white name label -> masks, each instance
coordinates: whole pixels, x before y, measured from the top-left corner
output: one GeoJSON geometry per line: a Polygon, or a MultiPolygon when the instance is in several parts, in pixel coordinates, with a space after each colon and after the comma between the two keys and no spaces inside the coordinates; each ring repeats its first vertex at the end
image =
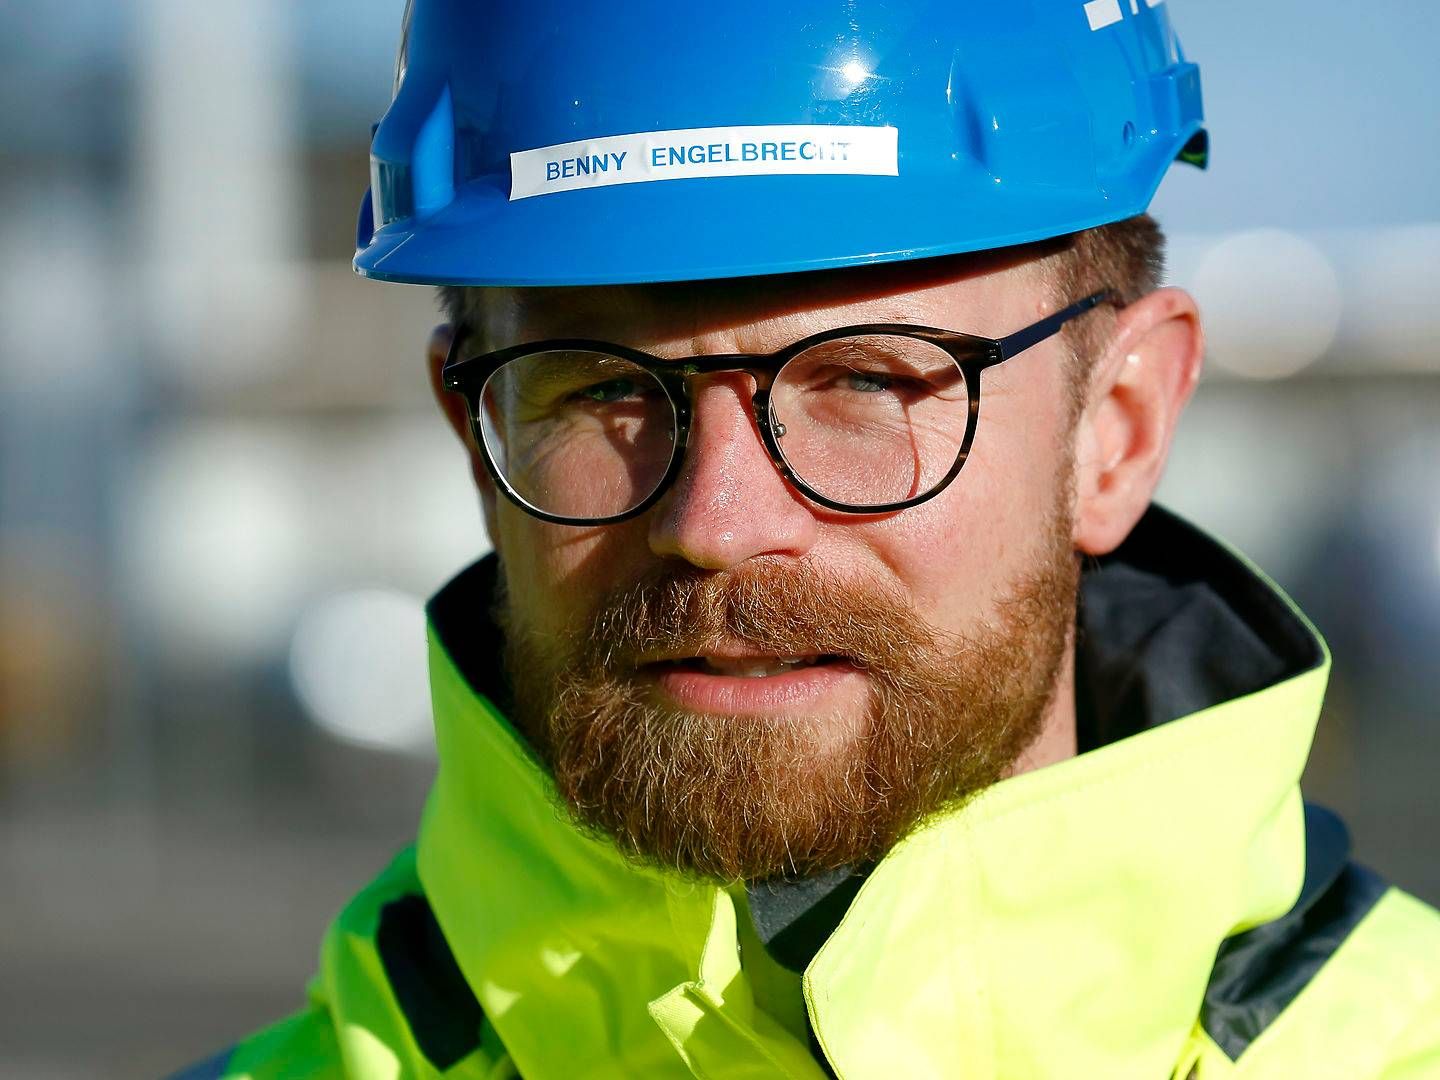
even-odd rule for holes
{"type": "Polygon", "coordinates": [[[685,178],[775,174],[823,174],[898,175],[897,128],[842,125],[775,125],[702,128],[637,133],[583,140],[511,153],[511,200],[576,189],[685,178]]]}

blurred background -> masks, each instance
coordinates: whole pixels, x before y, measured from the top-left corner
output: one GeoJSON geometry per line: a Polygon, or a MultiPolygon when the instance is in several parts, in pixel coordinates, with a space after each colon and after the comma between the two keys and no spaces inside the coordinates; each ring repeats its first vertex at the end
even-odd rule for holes
{"type": "MultiPolygon", "coordinates": [[[[325,922],[412,834],[433,767],[423,655],[423,599],[487,546],[462,457],[430,406],[420,350],[436,312],[430,290],[362,283],[348,269],[371,124],[387,106],[402,0],[75,0],[0,6],[0,508],[0,1074],[7,1078],[142,1077],[165,1073],[300,1005],[325,922]]],[[[1170,0],[1187,52],[1202,64],[1214,166],[1173,171],[1153,210],[1172,237],[1171,279],[1195,291],[1209,321],[1210,370],[1180,432],[1162,498],[1241,547],[1294,595],[1330,639],[1336,666],[1306,790],[1347,816],[1363,858],[1422,897],[1439,902],[1440,605],[1440,81],[1432,64],[1440,7],[1417,0],[1386,0],[1364,8],[1288,0],[1170,0]]]]}

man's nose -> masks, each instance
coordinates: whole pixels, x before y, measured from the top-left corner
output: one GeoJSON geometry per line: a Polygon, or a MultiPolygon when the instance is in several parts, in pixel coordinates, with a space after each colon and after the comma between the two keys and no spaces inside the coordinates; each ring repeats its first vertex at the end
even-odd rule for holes
{"type": "Polygon", "coordinates": [[[725,569],[761,554],[801,555],[810,549],[816,536],[816,521],[807,502],[784,481],[768,455],[755,422],[752,401],[754,378],[745,372],[725,372],[692,381],[692,419],[684,464],[675,482],[650,512],[649,544],[654,554],[683,559],[705,569],[725,569]]]}

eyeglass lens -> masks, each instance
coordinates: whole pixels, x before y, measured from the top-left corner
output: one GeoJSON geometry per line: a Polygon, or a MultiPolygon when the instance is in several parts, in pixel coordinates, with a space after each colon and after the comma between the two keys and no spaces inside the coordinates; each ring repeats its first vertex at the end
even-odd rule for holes
{"type": "MultiPolygon", "coordinates": [[[[894,335],[866,335],[825,341],[797,354],[779,371],[770,389],[772,424],[782,455],[794,474],[823,498],[857,508],[886,505],[925,495],[945,479],[963,447],[969,408],[967,386],[957,362],[943,348],[920,339],[894,335]]],[[[597,519],[623,514],[644,502],[663,480],[673,455],[678,427],[674,408],[660,380],[635,363],[606,353],[566,350],[532,354],[508,362],[489,377],[481,394],[478,426],[494,464],[518,496],[541,512],[574,519],[597,519]]]]}

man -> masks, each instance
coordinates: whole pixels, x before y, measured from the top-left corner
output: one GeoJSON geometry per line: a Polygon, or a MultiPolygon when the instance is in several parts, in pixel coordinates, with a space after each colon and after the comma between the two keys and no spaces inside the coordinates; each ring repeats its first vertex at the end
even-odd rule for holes
{"type": "Polygon", "coordinates": [[[1344,826],[1297,791],[1329,665],[1324,643],[1294,606],[1242,558],[1150,502],[1203,355],[1199,314],[1186,293],[1158,286],[1162,241],[1144,206],[1172,159],[1204,160],[1197,73],[1180,55],[1164,4],[1043,0],[1003,5],[732,3],[701,12],[662,3],[498,5],[422,0],[407,15],[394,104],[375,133],[372,195],[355,264],[367,276],[442,286],[448,318],[428,346],[437,399],[468,452],[495,550],[432,600],[432,675],[440,770],[417,842],[343,911],[328,934],[308,1007],[200,1068],[211,1076],[1337,1077],[1440,1077],[1440,918],[1349,861],[1344,826]]]}

